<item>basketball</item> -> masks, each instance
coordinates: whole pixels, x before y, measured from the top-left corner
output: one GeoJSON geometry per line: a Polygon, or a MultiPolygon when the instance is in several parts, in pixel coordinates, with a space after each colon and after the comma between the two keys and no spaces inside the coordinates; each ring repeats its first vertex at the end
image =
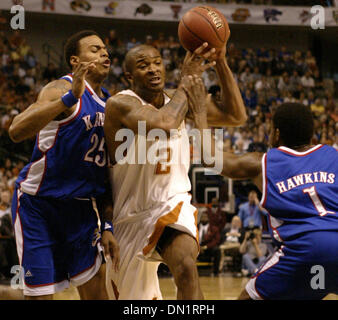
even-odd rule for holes
{"type": "Polygon", "coordinates": [[[208,42],[209,46],[208,48],[212,48],[221,49],[227,41],[230,35],[230,31],[226,17],[216,9],[210,6],[198,6],[185,13],[179,23],[178,30],[178,35],[181,45],[187,50],[192,52],[202,45],[204,42],[208,42]]]}

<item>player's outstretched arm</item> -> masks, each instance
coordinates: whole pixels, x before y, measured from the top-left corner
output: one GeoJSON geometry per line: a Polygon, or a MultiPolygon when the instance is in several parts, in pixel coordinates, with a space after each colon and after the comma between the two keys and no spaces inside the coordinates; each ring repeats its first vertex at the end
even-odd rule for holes
{"type": "Polygon", "coordinates": [[[203,165],[209,167],[215,167],[215,161],[220,161],[222,164],[222,170],[221,174],[233,179],[252,179],[260,189],[262,184],[261,179],[261,161],[263,154],[259,153],[248,153],[240,156],[229,152],[221,152],[219,160],[215,151],[216,146],[214,139],[211,135],[210,129],[208,131],[207,110],[206,102],[207,94],[202,81],[199,77],[194,77],[195,84],[192,90],[187,91],[189,108],[193,117],[197,128],[200,132],[200,134],[197,138],[197,142],[198,146],[201,151],[203,165]],[[211,146],[206,146],[206,144],[211,144],[211,146]]]}
{"type": "MultiPolygon", "coordinates": [[[[194,75],[201,76],[203,72],[211,67],[215,67],[217,72],[221,89],[221,99],[218,101],[214,100],[209,93],[206,100],[208,121],[210,125],[217,126],[237,126],[245,123],[247,119],[246,109],[245,108],[240,91],[225,58],[226,50],[226,46],[225,44],[221,51],[217,51],[213,48],[206,50],[208,43],[206,42],[200,47],[196,49],[193,53],[187,52],[182,68],[182,75],[194,75]]],[[[189,113],[189,119],[191,116],[189,113]]]]}
{"type": "Polygon", "coordinates": [[[9,129],[9,135],[13,142],[20,142],[34,136],[51,121],[62,113],[67,112],[67,108],[61,100],[62,95],[71,89],[71,84],[65,80],[55,80],[44,87],[40,93],[36,102],[31,105],[24,111],[15,117],[9,129]]]}
{"type": "Polygon", "coordinates": [[[214,58],[216,62],[215,68],[217,73],[221,90],[221,96],[220,100],[210,99],[208,102],[208,121],[210,125],[219,126],[238,126],[243,124],[246,122],[247,118],[246,110],[240,91],[226,60],[226,44],[222,49],[222,50],[216,53],[212,58],[214,58]]]}
{"type": "Polygon", "coordinates": [[[56,80],[51,82],[44,87],[40,93],[36,102],[31,105],[24,111],[15,117],[9,129],[10,138],[15,142],[20,142],[34,136],[51,121],[60,116],[61,119],[69,116],[75,110],[75,103],[73,106],[67,107],[61,99],[64,94],[71,90],[75,98],[80,98],[84,92],[85,88],[85,77],[87,73],[91,68],[95,68],[95,61],[79,64],[74,71],[72,84],[65,80],[56,80]]]}

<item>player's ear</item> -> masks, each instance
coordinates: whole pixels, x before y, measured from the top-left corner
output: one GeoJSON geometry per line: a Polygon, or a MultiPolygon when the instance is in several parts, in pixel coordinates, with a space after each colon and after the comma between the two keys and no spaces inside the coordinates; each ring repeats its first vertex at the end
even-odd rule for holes
{"type": "Polygon", "coordinates": [[[274,135],[275,141],[274,141],[277,146],[281,145],[280,136],[280,131],[277,127],[275,130],[275,134],[274,135]]]}
{"type": "Polygon", "coordinates": [[[132,83],[133,82],[133,78],[131,73],[127,71],[124,72],[125,77],[129,83],[132,83]]]}
{"type": "Polygon", "coordinates": [[[72,69],[76,68],[76,67],[79,63],[80,60],[78,56],[71,56],[70,59],[70,63],[72,67],[72,69]]]}

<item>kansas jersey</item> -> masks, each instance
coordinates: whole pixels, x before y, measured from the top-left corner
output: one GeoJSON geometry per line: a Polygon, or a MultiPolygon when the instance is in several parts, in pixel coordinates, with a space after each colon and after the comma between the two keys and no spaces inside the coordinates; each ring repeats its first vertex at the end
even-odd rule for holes
{"type": "Polygon", "coordinates": [[[286,147],[281,147],[269,150],[262,158],[263,184],[263,193],[261,203],[262,206],[267,209],[270,228],[274,238],[280,242],[292,240],[306,233],[314,231],[338,231],[338,158],[337,151],[332,147],[325,145],[318,145],[304,152],[297,152],[286,147]]]}
{"type": "MultiPolygon", "coordinates": [[[[75,111],[68,117],[60,121],[52,121],[37,134],[35,145],[30,163],[23,168],[16,182],[23,192],[32,195],[62,199],[82,198],[95,197],[104,192],[104,178],[107,161],[107,155],[103,131],[105,103],[109,96],[108,92],[102,88],[105,98],[100,98],[86,81],[86,89],[76,106],[75,111]]],[[[61,78],[72,83],[72,74],[61,78]]]]}

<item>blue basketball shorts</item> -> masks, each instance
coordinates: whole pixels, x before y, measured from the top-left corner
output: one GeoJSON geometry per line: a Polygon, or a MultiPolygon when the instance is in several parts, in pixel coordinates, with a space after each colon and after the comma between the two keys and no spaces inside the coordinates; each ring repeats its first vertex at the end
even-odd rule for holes
{"type": "Polygon", "coordinates": [[[12,216],[16,239],[17,251],[24,280],[24,295],[35,296],[53,294],[69,287],[70,283],[75,286],[82,285],[91,279],[98,271],[103,261],[102,250],[100,244],[101,236],[99,231],[97,210],[91,199],[81,199],[61,200],[31,196],[16,189],[12,201],[12,216]]]}
{"type": "Polygon", "coordinates": [[[285,241],[279,250],[274,253],[248,282],[245,289],[251,298],[257,300],[261,299],[274,300],[316,300],[323,299],[327,294],[331,293],[338,294],[338,232],[332,231],[319,231],[307,233],[292,241],[285,241]]]}

